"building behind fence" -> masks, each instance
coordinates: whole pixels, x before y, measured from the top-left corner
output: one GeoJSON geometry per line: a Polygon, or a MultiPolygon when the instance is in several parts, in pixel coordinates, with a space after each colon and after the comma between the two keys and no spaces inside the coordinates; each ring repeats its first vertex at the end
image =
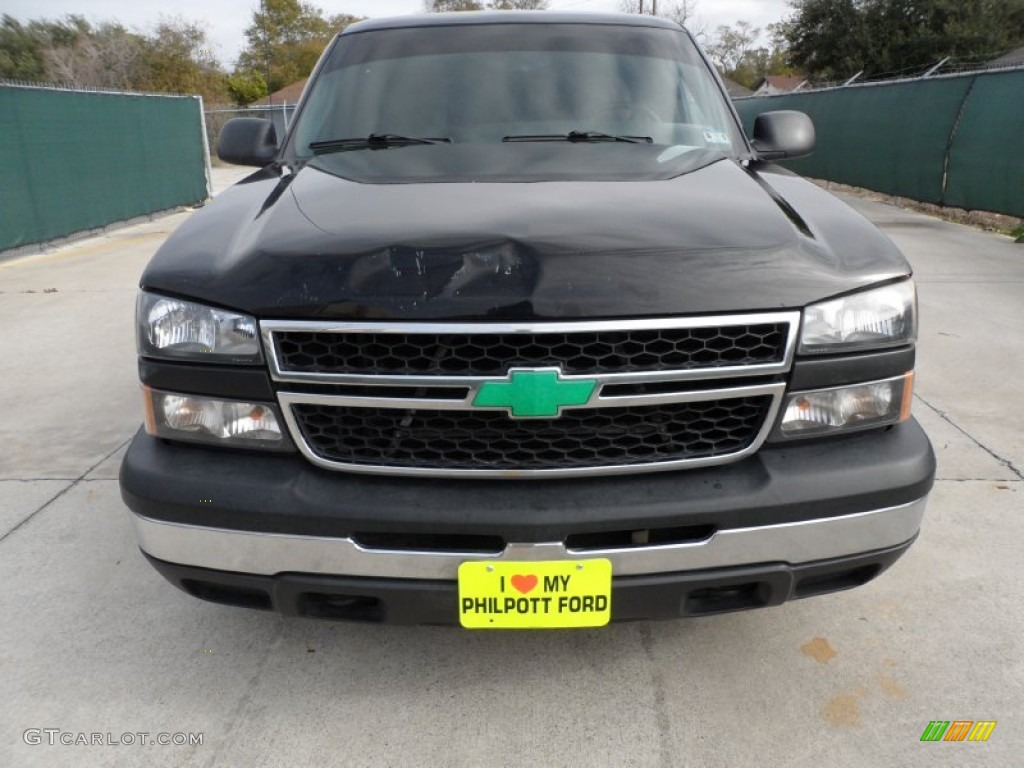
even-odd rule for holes
{"type": "Polygon", "coordinates": [[[0,251],[52,240],[164,210],[202,202],[209,197],[208,162],[202,125],[202,102],[199,97],[113,93],[0,83],[0,166],[7,181],[0,185],[0,251]]]}
{"type": "Polygon", "coordinates": [[[818,136],[814,155],[784,163],[801,174],[940,205],[1024,216],[1024,151],[1020,148],[1024,126],[1024,67],[891,82],[858,85],[739,100],[734,101],[749,136],[755,117],[762,112],[789,109],[806,112],[814,122],[818,136]]]}

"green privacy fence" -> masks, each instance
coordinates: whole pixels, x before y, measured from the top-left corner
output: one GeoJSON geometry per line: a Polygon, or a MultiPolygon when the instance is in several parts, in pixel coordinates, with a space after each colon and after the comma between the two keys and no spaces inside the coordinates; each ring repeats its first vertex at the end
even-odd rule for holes
{"type": "Polygon", "coordinates": [[[0,84],[0,166],[5,182],[0,185],[0,251],[41,242],[158,211],[199,202],[208,198],[201,100],[197,97],[180,97],[89,92],[0,84]]]}
{"type": "Polygon", "coordinates": [[[818,144],[812,156],[785,163],[800,174],[938,204],[1024,216],[1024,151],[1020,150],[1024,127],[1024,69],[1012,69],[888,83],[864,85],[737,100],[735,104],[749,136],[756,116],[763,112],[784,109],[804,111],[814,120],[818,144]]]}

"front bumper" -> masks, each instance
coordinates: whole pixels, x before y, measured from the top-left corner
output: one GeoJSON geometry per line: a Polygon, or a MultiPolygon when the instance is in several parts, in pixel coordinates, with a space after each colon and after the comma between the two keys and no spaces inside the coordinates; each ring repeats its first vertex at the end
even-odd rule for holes
{"type": "Polygon", "coordinates": [[[613,563],[613,619],[695,615],[767,605],[865,583],[893,563],[917,535],[936,466],[931,446],[914,421],[893,428],[824,441],[770,446],[733,465],[652,475],[543,481],[483,481],[365,477],[317,469],[297,456],[250,455],[168,443],[139,433],[128,451],[121,472],[122,495],[133,512],[141,549],[173,583],[202,598],[294,613],[406,623],[454,623],[457,565],[470,559],[522,561],[606,557],[613,563]]]}
{"type": "MultiPolygon", "coordinates": [[[[178,565],[147,557],[152,565],[171,583],[198,598],[218,603],[275,611],[291,616],[404,624],[458,625],[458,588],[454,581],[366,578],[284,573],[270,576],[221,571],[178,565]]],[[[777,605],[786,601],[851,588],[867,583],[895,562],[911,546],[912,541],[874,552],[791,566],[783,563],[613,578],[612,621],[664,619],[707,615],[777,605]]]]}

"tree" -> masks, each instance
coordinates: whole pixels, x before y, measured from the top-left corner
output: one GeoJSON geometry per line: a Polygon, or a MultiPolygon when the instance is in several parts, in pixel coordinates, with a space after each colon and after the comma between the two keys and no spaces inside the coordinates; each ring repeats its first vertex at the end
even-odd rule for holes
{"type": "Polygon", "coordinates": [[[142,35],[129,31],[118,23],[106,22],[94,27],[81,16],[68,16],[62,21],[33,20],[29,26],[40,42],[40,48],[45,65],[46,80],[78,86],[122,90],[149,90],[149,84],[146,40],[142,35]]]}
{"type": "Polygon", "coordinates": [[[264,78],[257,73],[239,73],[227,77],[227,90],[233,101],[239,106],[246,106],[267,96],[269,92],[264,78]]]}
{"type": "Polygon", "coordinates": [[[720,25],[716,30],[714,38],[705,46],[708,55],[723,72],[727,73],[736,71],[753,49],[760,36],[761,31],[759,27],[754,27],[750,22],[741,20],[737,22],[734,26],[720,25]]]}
{"type": "Polygon", "coordinates": [[[424,0],[424,11],[432,13],[466,11],[479,11],[484,9],[483,3],[476,0],[424,0]]]}
{"type": "Polygon", "coordinates": [[[861,6],[863,0],[794,0],[795,17],[783,23],[783,34],[788,44],[790,60],[808,74],[826,80],[834,80],[852,76],[862,69],[871,45],[861,6]]]}
{"type": "Polygon", "coordinates": [[[216,59],[203,25],[180,18],[163,18],[146,40],[145,64],[148,69],[146,90],[162,92],[196,93],[202,96],[206,102],[222,101],[226,91],[226,76],[216,59]]]}
{"type": "Polygon", "coordinates": [[[845,79],[862,70],[866,77],[918,73],[946,57],[976,62],[1024,44],[1024,0],[793,0],[794,16],[784,25],[792,62],[812,75],[829,80],[845,79]]]}
{"type": "Polygon", "coordinates": [[[39,81],[45,79],[46,73],[45,62],[38,37],[28,28],[6,13],[0,23],[0,78],[39,81]]]}
{"type": "Polygon", "coordinates": [[[684,27],[689,28],[695,24],[696,20],[695,14],[697,6],[696,0],[679,0],[676,2],[666,2],[661,6],[659,6],[659,15],[663,16],[675,22],[684,27]]]}
{"type": "Polygon", "coordinates": [[[37,19],[22,25],[7,16],[0,27],[0,76],[97,88],[201,94],[206,100],[221,101],[227,96],[225,74],[214,56],[203,26],[178,18],[162,19],[150,33],[131,31],[116,23],[106,22],[94,26],[83,17],[71,15],[58,20],[37,19]]]}
{"type": "Polygon", "coordinates": [[[343,14],[328,18],[314,5],[296,0],[261,0],[261,6],[253,12],[252,22],[245,32],[247,43],[239,57],[235,74],[251,77],[257,73],[263,76],[271,93],[309,75],[325,46],[338,31],[360,19],[343,14]]]}
{"type": "Polygon", "coordinates": [[[547,10],[549,5],[548,0],[493,0],[486,6],[492,10],[547,10]]]}
{"type": "Polygon", "coordinates": [[[424,0],[424,11],[430,13],[453,12],[491,10],[547,10],[549,4],[548,0],[491,0],[485,4],[479,0],[424,0]]]}
{"type": "Polygon", "coordinates": [[[704,26],[696,19],[697,0],[666,0],[656,3],[651,0],[619,0],[619,10],[625,13],[657,15],[675,22],[691,31],[695,37],[702,38],[705,33],[704,26]]]}
{"type": "Polygon", "coordinates": [[[769,47],[758,49],[758,58],[761,62],[763,53],[763,64],[755,73],[754,84],[762,78],[768,75],[790,75],[803,74],[799,69],[793,65],[787,41],[785,36],[786,26],[784,21],[767,25],[769,47]]]}
{"type": "Polygon", "coordinates": [[[789,55],[782,24],[771,24],[768,28],[769,45],[757,45],[762,38],[761,29],[746,21],[739,21],[734,26],[724,25],[718,27],[714,36],[705,46],[709,56],[724,76],[748,88],[754,88],[760,80],[769,75],[788,75],[797,73],[789,59],[789,55]]]}

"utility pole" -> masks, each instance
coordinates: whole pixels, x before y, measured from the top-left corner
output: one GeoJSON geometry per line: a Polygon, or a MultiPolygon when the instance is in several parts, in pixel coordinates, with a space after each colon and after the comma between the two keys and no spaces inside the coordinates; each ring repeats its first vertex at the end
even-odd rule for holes
{"type": "Polygon", "coordinates": [[[260,0],[262,26],[263,26],[265,49],[265,60],[266,82],[268,93],[268,107],[272,108],[273,104],[272,99],[272,94],[270,86],[271,60],[271,48],[268,28],[267,23],[267,13],[265,0],[260,0]]]}
{"type": "Polygon", "coordinates": [[[657,0],[652,0],[652,11],[651,15],[657,16],[657,0]]]}
{"type": "Polygon", "coordinates": [[[644,0],[639,0],[639,14],[642,15],[644,14],[644,0]]]}

